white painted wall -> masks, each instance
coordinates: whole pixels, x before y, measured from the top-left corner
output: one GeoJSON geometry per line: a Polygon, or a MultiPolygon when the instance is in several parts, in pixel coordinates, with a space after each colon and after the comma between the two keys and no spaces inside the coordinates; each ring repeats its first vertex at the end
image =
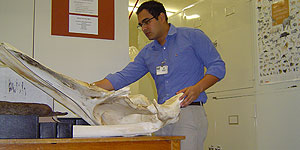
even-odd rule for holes
{"type": "Polygon", "coordinates": [[[280,150],[284,149],[286,150],[299,149],[300,145],[300,116],[299,118],[300,110],[299,85],[297,82],[298,88],[287,88],[288,86],[296,84],[295,83],[291,83],[287,86],[283,84],[259,87],[260,91],[265,91],[261,94],[257,95],[257,142],[258,150],[280,150]],[[278,86],[278,89],[274,89],[270,90],[267,88],[273,88],[278,86]]]}
{"type": "Polygon", "coordinates": [[[33,25],[34,1],[32,0],[0,0],[0,42],[7,42],[21,50],[30,56],[32,56],[33,42],[33,25]]]}
{"type": "MultiPolygon", "coordinates": [[[[21,0],[23,1],[15,0],[0,0],[0,42],[6,42],[11,44],[28,55],[32,57],[33,43],[33,28],[34,0],[21,0]]],[[[0,101],[27,102],[37,102],[47,104],[51,107],[53,107],[53,100],[46,94],[18,75],[10,69],[6,67],[0,65],[0,101]]]]}
{"type": "MultiPolygon", "coordinates": [[[[128,22],[128,0],[115,0],[115,40],[94,39],[74,37],[56,36],[51,36],[51,0],[26,0],[22,1],[14,0],[1,0],[0,3],[0,41],[5,41],[11,44],[20,50],[32,56],[33,48],[34,50],[34,56],[36,60],[55,71],[66,75],[76,79],[91,82],[102,79],[108,74],[118,71],[129,63],[128,43],[129,39],[128,22]]],[[[55,110],[63,111],[57,103],[55,105],[55,110]]],[[[1,87],[0,92],[4,93],[7,89],[1,87]]],[[[29,102],[41,102],[37,99],[33,99],[29,102]]],[[[5,84],[6,80],[3,80],[0,84],[5,84]]],[[[2,79],[8,77],[4,76],[1,76],[2,79]]],[[[51,99],[49,103],[53,103],[51,99]]]]}
{"type": "MultiPolygon", "coordinates": [[[[299,80],[281,82],[272,84],[265,85],[259,84],[259,75],[260,74],[256,73],[256,86],[257,92],[256,96],[257,110],[257,128],[256,132],[257,136],[257,150],[280,150],[284,149],[286,150],[299,149],[300,145],[300,120],[299,116],[300,112],[299,108],[300,106],[300,95],[299,88],[300,84],[299,80]]],[[[258,51],[256,51],[255,65],[259,73],[258,61],[259,62],[258,51]]],[[[300,2],[296,0],[290,0],[289,2],[295,5],[299,6],[300,2]]],[[[271,4],[266,1],[264,2],[271,7],[271,4]]],[[[299,7],[297,7],[296,12],[300,12],[299,7]]],[[[299,19],[299,15],[297,15],[295,19],[299,19]]],[[[258,35],[257,29],[256,31],[255,35],[258,35]]],[[[299,24],[297,27],[299,31],[299,24]]],[[[264,10],[267,10],[267,6],[264,10]]],[[[257,19],[259,19],[257,15],[257,19]]],[[[258,46],[256,49],[258,50],[258,46]]]]}
{"type": "Polygon", "coordinates": [[[56,36],[51,35],[51,0],[44,0],[42,1],[36,1],[36,7],[35,42],[35,58],[44,64],[56,71],[80,80],[90,82],[102,79],[108,74],[118,71],[128,64],[129,60],[128,45],[129,38],[128,35],[129,33],[128,28],[128,18],[127,14],[128,10],[128,0],[115,0],[115,40],[111,40],[95,39],[74,37],[56,36]]]}

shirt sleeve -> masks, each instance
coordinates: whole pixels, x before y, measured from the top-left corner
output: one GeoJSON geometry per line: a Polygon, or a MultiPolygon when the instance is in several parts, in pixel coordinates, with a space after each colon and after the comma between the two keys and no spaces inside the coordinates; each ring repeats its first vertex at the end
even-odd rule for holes
{"type": "Polygon", "coordinates": [[[105,77],[107,79],[110,81],[114,88],[116,90],[120,89],[136,81],[145,75],[148,71],[148,69],[144,61],[142,52],[143,50],[135,57],[135,58],[133,62],[131,62],[122,70],[113,74],[110,74],[105,77]]]}
{"type": "Polygon", "coordinates": [[[225,67],[225,63],[222,59],[220,55],[211,41],[204,33],[204,32],[198,29],[193,29],[195,30],[189,34],[192,36],[190,36],[192,43],[194,49],[197,56],[207,69],[206,74],[208,74],[212,75],[216,77],[220,80],[224,78],[226,71],[225,67]]]}

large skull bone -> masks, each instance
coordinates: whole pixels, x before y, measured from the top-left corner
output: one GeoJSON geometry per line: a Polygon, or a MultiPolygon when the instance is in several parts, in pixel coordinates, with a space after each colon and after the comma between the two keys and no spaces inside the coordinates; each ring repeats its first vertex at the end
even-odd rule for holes
{"type": "Polygon", "coordinates": [[[96,132],[102,136],[121,136],[149,134],[156,131],[166,125],[177,121],[180,110],[179,98],[181,94],[175,96],[170,99],[164,104],[161,105],[157,104],[156,100],[148,100],[144,95],[129,95],[129,88],[124,88],[117,91],[108,91],[96,86],[91,86],[85,82],[73,79],[72,78],[56,72],[42,65],[35,60],[19,51],[10,45],[5,43],[1,43],[0,48],[0,65],[5,65],[9,67],[18,74],[49,95],[57,101],[92,125],[102,125],[97,127],[97,130],[103,130],[100,132],[96,132]]]}

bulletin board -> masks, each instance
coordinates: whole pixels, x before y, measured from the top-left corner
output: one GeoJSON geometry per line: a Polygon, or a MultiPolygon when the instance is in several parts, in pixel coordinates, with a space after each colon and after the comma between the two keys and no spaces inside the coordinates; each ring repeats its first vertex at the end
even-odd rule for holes
{"type": "Polygon", "coordinates": [[[115,26],[114,23],[114,0],[52,0],[51,25],[51,35],[78,37],[104,39],[114,40],[114,31],[115,26]]]}
{"type": "Polygon", "coordinates": [[[278,82],[282,82],[292,80],[300,80],[300,26],[300,19],[299,14],[300,2],[297,0],[281,0],[277,1],[267,0],[256,0],[257,24],[257,33],[258,55],[258,60],[259,80],[260,84],[269,84],[278,82]]]}

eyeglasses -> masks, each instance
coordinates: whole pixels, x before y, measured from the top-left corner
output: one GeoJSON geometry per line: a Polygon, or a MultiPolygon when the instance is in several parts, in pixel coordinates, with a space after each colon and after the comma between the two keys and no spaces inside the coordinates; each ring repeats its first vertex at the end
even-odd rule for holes
{"type": "Polygon", "coordinates": [[[138,24],[137,28],[140,29],[145,25],[148,25],[153,18],[155,18],[156,17],[152,17],[152,18],[143,20],[142,23],[138,23],[138,24]]]}

